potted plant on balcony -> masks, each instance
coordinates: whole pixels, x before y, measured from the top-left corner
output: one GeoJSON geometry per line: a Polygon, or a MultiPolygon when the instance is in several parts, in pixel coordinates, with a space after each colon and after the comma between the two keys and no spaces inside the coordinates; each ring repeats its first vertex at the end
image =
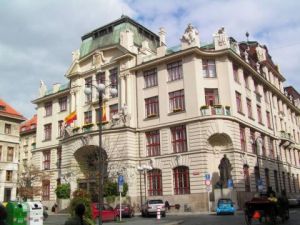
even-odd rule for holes
{"type": "Polygon", "coordinates": [[[216,104],[218,105],[215,105],[213,106],[215,111],[215,114],[218,115],[222,115],[223,113],[222,105],[216,104]]]}
{"type": "Polygon", "coordinates": [[[90,131],[91,129],[94,125],[93,123],[87,123],[82,126],[82,127],[84,131],[90,131]]]}
{"type": "Polygon", "coordinates": [[[231,115],[230,108],[230,106],[225,106],[225,115],[231,115]]]}
{"type": "Polygon", "coordinates": [[[209,107],[208,105],[204,105],[200,107],[201,113],[203,116],[210,114],[208,113],[209,107]]]}
{"type": "Polygon", "coordinates": [[[78,132],[80,128],[81,127],[76,126],[78,127],[75,127],[72,129],[73,133],[78,133],[78,132]]]}

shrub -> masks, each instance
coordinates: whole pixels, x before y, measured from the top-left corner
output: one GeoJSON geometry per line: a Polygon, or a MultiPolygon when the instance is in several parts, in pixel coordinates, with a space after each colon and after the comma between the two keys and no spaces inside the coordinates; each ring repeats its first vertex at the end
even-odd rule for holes
{"type": "Polygon", "coordinates": [[[58,185],[55,191],[57,198],[62,199],[69,199],[70,197],[70,184],[60,184],[62,185],[58,185]]]}
{"type": "Polygon", "coordinates": [[[84,219],[87,224],[89,225],[93,225],[95,224],[92,218],[91,205],[90,195],[85,191],[81,189],[78,189],[74,191],[72,195],[73,197],[70,203],[70,213],[73,217],[75,214],[75,207],[79,204],[81,203],[84,204],[86,210],[85,211],[84,219]]]}

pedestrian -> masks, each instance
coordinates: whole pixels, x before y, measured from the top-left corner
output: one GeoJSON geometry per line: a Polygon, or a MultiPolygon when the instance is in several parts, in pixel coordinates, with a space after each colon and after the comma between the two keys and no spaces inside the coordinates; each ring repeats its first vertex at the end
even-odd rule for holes
{"type": "Polygon", "coordinates": [[[5,208],[0,202],[0,225],[7,225],[6,221],[7,217],[7,213],[5,208]]]}
{"type": "Polygon", "coordinates": [[[75,207],[75,216],[74,216],[66,221],[65,224],[66,225],[88,225],[84,220],[83,215],[84,217],[85,212],[85,208],[84,204],[81,203],[79,204],[75,207]]]}
{"type": "Polygon", "coordinates": [[[168,201],[166,199],[165,204],[165,208],[168,212],[170,209],[170,205],[168,201]]]}

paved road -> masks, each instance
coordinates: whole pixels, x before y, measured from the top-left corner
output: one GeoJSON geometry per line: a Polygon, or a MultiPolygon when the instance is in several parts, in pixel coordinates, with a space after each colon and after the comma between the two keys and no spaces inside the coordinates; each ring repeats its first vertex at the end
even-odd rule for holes
{"type": "MultiPolygon", "coordinates": [[[[137,216],[133,218],[125,218],[122,224],[127,225],[154,225],[158,224],[163,225],[174,225],[180,223],[184,225],[245,225],[244,218],[244,214],[240,212],[233,216],[229,215],[230,216],[221,216],[202,214],[197,214],[167,215],[166,218],[163,218],[158,222],[155,217],[146,218],[140,217],[142,216],[137,216]]],[[[50,215],[48,219],[45,221],[44,225],[64,225],[64,223],[68,217],[67,215],[50,215]]],[[[300,225],[300,209],[291,209],[290,214],[290,220],[283,225],[300,225]]],[[[107,225],[118,225],[121,223],[109,222],[108,221],[107,225]]]]}

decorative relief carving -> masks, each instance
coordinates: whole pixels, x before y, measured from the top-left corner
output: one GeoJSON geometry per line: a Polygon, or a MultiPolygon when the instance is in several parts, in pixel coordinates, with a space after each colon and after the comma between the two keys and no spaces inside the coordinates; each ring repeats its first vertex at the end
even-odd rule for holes
{"type": "Polygon", "coordinates": [[[106,60],[104,56],[102,51],[96,50],[93,56],[92,63],[93,66],[99,67],[105,63],[106,63],[106,60]]]}
{"type": "Polygon", "coordinates": [[[259,62],[265,61],[266,59],[266,50],[260,46],[258,46],[256,47],[256,51],[257,57],[259,62]]]}

